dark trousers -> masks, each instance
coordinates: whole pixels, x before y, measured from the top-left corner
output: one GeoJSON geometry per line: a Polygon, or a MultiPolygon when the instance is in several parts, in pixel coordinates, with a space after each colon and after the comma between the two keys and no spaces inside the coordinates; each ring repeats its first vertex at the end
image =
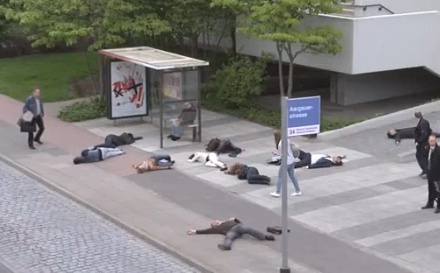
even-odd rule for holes
{"type": "Polygon", "coordinates": [[[308,166],[311,164],[311,160],[312,156],[311,153],[306,153],[302,151],[300,151],[300,154],[298,158],[301,160],[299,162],[295,162],[295,168],[300,168],[308,166]]]}
{"type": "Polygon", "coordinates": [[[258,169],[254,168],[255,167],[250,167],[247,172],[247,179],[249,184],[264,184],[266,185],[270,184],[271,180],[268,176],[262,175],[259,174],[258,169]]]}
{"type": "Polygon", "coordinates": [[[232,157],[234,157],[241,153],[242,151],[242,149],[238,147],[235,146],[230,140],[226,140],[217,150],[218,154],[228,154],[232,157]]]}
{"type": "Polygon", "coordinates": [[[422,170],[423,173],[426,174],[428,169],[428,157],[429,151],[425,143],[419,143],[416,147],[416,158],[419,165],[422,170]]]}
{"type": "Polygon", "coordinates": [[[37,125],[38,127],[38,131],[34,139],[34,134],[31,132],[28,133],[28,142],[29,146],[33,146],[33,142],[36,141],[40,141],[40,140],[45,128],[44,129],[44,124],[43,119],[41,116],[37,116],[33,118],[32,123],[37,125]]]}
{"type": "Polygon", "coordinates": [[[431,179],[428,179],[428,203],[433,205],[436,200],[438,204],[438,201],[440,196],[439,189],[440,191],[439,185],[440,187],[440,181],[435,181],[431,179]]]}
{"type": "Polygon", "coordinates": [[[245,234],[248,234],[254,237],[259,240],[265,240],[266,238],[265,234],[261,232],[251,228],[245,227],[241,224],[239,224],[231,228],[231,229],[226,235],[224,245],[227,246],[231,247],[233,242],[235,239],[239,238],[245,234]]]}

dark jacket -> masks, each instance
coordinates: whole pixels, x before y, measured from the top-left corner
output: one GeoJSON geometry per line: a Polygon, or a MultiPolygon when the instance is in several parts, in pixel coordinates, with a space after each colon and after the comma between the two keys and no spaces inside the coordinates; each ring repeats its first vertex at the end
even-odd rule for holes
{"type": "MultiPolygon", "coordinates": [[[[29,96],[26,100],[23,109],[23,113],[25,113],[28,111],[29,111],[35,116],[37,113],[37,104],[35,99],[34,96],[29,96]]],[[[41,98],[39,99],[40,105],[40,109],[42,118],[44,115],[44,111],[43,104],[41,98]]]]}
{"type": "Polygon", "coordinates": [[[429,137],[432,132],[430,125],[428,121],[422,118],[421,118],[418,123],[415,129],[415,133],[414,138],[416,143],[423,144],[428,142],[429,137]]]}
{"type": "Polygon", "coordinates": [[[210,228],[202,230],[198,230],[197,229],[196,234],[221,234],[226,235],[228,231],[230,231],[231,228],[242,223],[237,219],[233,220],[226,221],[217,226],[214,226],[210,228]]]}
{"type": "Polygon", "coordinates": [[[431,155],[429,165],[430,167],[427,174],[428,175],[428,179],[432,181],[440,181],[440,148],[437,144],[436,146],[432,152],[431,155]]]}
{"type": "Polygon", "coordinates": [[[119,136],[112,134],[107,135],[105,139],[105,143],[98,145],[94,146],[96,147],[115,148],[120,146],[133,144],[136,140],[139,140],[143,138],[141,137],[134,137],[133,134],[124,132],[119,136]]]}
{"type": "Polygon", "coordinates": [[[310,169],[323,168],[332,167],[334,164],[332,160],[325,158],[321,158],[314,164],[310,164],[308,168],[310,169]]]}

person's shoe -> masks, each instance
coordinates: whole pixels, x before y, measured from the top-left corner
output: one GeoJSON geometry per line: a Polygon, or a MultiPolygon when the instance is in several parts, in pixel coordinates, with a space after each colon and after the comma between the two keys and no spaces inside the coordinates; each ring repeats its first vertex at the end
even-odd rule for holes
{"type": "Polygon", "coordinates": [[[44,145],[42,144],[44,143],[39,140],[35,140],[35,142],[41,145],[44,145]]]}
{"type": "Polygon", "coordinates": [[[189,158],[187,159],[192,160],[195,156],[195,154],[191,154],[189,158]]]}
{"type": "Polygon", "coordinates": [[[172,141],[176,141],[180,139],[180,137],[174,136],[172,136],[171,139],[172,141]]]}
{"type": "Polygon", "coordinates": [[[273,192],[269,194],[273,197],[279,198],[280,197],[280,193],[274,192],[273,192]]]}
{"type": "Polygon", "coordinates": [[[171,135],[169,135],[166,137],[170,139],[174,136],[170,134],[171,135]]]}
{"type": "Polygon", "coordinates": [[[265,240],[272,241],[276,240],[274,239],[276,238],[272,235],[265,235],[265,240]]]}
{"type": "Polygon", "coordinates": [[[302,194],[302,193],[300,190],[299,192],[295,192],[290,195],[292,196],[301,196],[302,194]]]}
{"type": "Polygon", "coordinates": [[[422,211],[424,209],[430,209],[434,208],[434,204],[432,202],[428,202],[425,206],[421,207],[422,211]]]}
{"type": "Polygon", "coordinates": [[[36,149],[34,145],[29,145],[29,147],[31,150],[35,150],[36,149]]]}
{"type": "Polygon", "coordinates": [[[434,213],[436,214],[440,213],[440,208],[438,207],[437,207],[434,213]]]}
{"type": "Polygon", "coordinates": [[[222,244],[218,244],[218,248],[224,251],[229,251],[232,249],[230,248],[232,247],[228,246],[222,244]]]}
{"type": "Polygon", "coordinates": [[[221,168],[220,171],[225,171],[229,168],[225,167],[223,168],[221,168]]]}

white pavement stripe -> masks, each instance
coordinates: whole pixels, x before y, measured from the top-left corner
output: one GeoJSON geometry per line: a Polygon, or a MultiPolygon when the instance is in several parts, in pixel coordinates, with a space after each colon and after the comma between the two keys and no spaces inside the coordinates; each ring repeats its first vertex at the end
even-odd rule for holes
{"type": "Polygon", "coordinates": [[[400,157],[405,157],[411,155],[415,155],[416,150],[414,149],[411,150],[406,152],[400,153],[396,156],[400,157]]]}
{"type": "Polygon", "coordinates": [[[296,216],[292,216],[291,218],[306,224],[324,232],[333,232],[359,225],[415,211],[420,210],[420,196],[426,195],[426,186],[419,187],[390,193],[371,198],[361,200],[340,205],[333,206],[309,212],[296,216]]]}
{"type": "Polygon", "coordinates": [[[406,228],[395,230],[388,232],[369,237],[356,241],[356,243],[365,247],[370,247],[379,244],[402,238],[406,237],[423,232],[426,232],[440,228],[440,220],[435,220],[437,221],[432,221],[416,225],[410,226],[406,228]]]}

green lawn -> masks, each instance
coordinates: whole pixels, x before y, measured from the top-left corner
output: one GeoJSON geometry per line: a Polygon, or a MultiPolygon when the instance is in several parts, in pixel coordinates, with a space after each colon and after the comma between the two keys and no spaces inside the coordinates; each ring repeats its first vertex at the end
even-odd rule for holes
{"type": "MultiPolygon", "coordinates": [[[[57,53],[55,54],[40,54],[14,58],[0,59],[0,93],[21,101],[31,94],[33,87],[37,86],[41,87],[42,97],[45,102],[50,102],[61,101],[75,98],[75,94],[72,93],[69,84],[72,79],[79,79],[88,77],[89,75],[87,64],[85,60],[84,53],[57,53]]],[[[98,65],[99,61],[98,54],[94,52],[88,52],[88,57],[94,73],[98,71],[98,65]]]]}

